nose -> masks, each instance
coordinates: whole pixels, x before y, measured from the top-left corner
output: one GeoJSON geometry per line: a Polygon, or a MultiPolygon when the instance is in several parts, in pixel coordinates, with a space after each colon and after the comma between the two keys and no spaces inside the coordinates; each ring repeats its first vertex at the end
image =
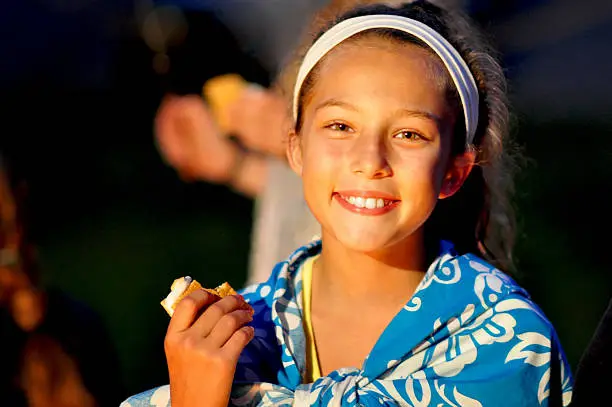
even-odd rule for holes
{"type": "Polygon", "coordinates": [[[370,179],[376,179],[388,177],[392,175],[392,170],[389,164],[387,147],[384,141],[384,137],[380,137],[374,134],[366,135],[364,134],[357,138],[351,151],[350,164],[351,173],[370,179]]]}

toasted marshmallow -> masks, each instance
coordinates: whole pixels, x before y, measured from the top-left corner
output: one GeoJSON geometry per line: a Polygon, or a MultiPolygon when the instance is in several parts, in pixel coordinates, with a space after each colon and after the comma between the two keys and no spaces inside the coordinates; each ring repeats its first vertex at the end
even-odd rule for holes
{"type": "MultiPolygon", "coordinates": [[[[186,295],[188,290],[194,281],[191,276],[186,276],[174,280],[171,286],[171,291],[165,299],[161,303],[161,304],[168,314],[172,316],[177,303],[186,295]]],[[[195,283],[199,285],[196,281],[195,283]]]]}

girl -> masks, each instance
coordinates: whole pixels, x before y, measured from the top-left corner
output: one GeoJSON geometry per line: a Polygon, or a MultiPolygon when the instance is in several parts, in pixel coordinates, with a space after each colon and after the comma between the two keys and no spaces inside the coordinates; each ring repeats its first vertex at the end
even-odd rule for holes
{"type": "Polygon", "coordinates": [[[255,310],[254,319],[239,309],[242,297],[228,297],[215,303],[205,292],[196,292],[179,304],[167,330],[165,346],[171,384],[130,398],[123,406],[157,405],[190,406],[260,405],[365,406],[508,406],[569,405],[572,388],[570,370],[553,327],[524,290],[498,268],[511,268],[512,218],[508,203],[510,163],[504,150],[508,116],[502,71],[465,18],[421,0],[400,7],[372,6],[351,11],[329,27],[308,50],[298,71],[293,100],[294,128],[288,142],[288,162],[303,179],[305,199],[323,229],[321,239],[297,250],[288,260],[277,265],[267,283],[245,289],[242,294],[255,310]]]}

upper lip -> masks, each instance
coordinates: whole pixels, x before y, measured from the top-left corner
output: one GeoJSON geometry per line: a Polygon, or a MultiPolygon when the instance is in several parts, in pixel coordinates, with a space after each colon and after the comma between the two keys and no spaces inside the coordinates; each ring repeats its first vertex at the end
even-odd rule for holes
{"type": "Polygon", "coordinates": [[[402,199],[392,194],[386,192],[373,190],[343,190],[334,192],[338,194],[346,197],[351,196],[357,197],[368,198],[382,199],[392,201],[398,201],[402,199]]]}

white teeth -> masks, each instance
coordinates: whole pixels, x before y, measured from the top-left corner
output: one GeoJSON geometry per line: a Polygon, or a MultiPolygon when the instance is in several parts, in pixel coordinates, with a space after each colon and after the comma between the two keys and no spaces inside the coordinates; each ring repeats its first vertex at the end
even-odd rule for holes
{"type": "Polygon", "coordinates": [[[392,203],[392,201],[385,200],[381,198],[368,198],[352,196],[343,196],[343,199],[349,203],[359,208],[365,208],[369,209],[382,208],[392,203]]]}

